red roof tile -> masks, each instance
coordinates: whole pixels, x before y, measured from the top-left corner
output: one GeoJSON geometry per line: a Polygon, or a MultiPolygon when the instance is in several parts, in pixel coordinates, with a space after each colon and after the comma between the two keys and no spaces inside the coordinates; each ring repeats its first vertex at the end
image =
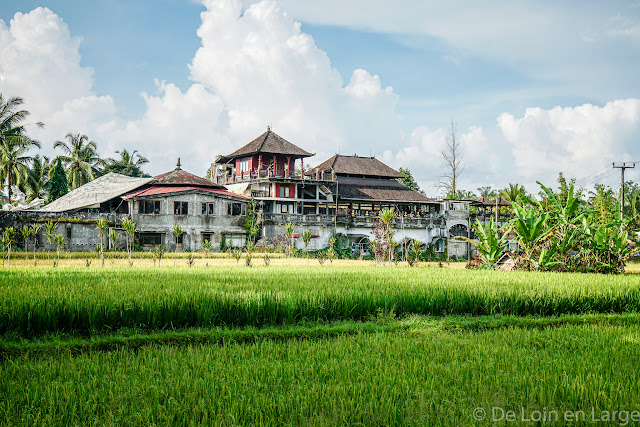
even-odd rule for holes
{"type": "Polygon", "coordinates": [[[194,186],[152,186],[147,188],[138,190],[135,191],[123,196],[123,198],[144,197],[149,196],[192,191],[196,190],[208,192],[241,199],[248,199],[247,197],[231,192],[225,189],[194,186]]]}
{"type": "Polygon", "coordinates": [[[198,176],[194,175],[179,168],[177,168],[171,171],[154,177],[153,185],[187,185],[213,188],[224,189],[225,187],[198,176]]]}

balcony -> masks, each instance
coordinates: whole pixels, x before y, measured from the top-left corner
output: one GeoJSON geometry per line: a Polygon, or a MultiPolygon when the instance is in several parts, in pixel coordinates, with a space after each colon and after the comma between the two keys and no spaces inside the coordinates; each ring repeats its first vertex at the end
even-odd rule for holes
{"type": "MultiPolygon", "coordinates": [[[[328,225],[334,224],[347,225],[352,227],[371,228],[376,227],[377,221],[377,217],[373,216],[321,215],[309,214],[311,215],[293,214],[263,213],[262,215],[264,222],[281,223],[305,224],[328,225]]],[[[433,217],[434,218],[424,217],[422,218],[396,218],[393,223],[394,228],[418,228],[422,229],[428,227],[434,228],[443,227],[445,223],[443,218],[433,217]]]]}
{"type": "Polygon", "coordinates": [[[222,176],[217,176],[214,181],[218,184],[223,185],[245,182],[254,180],[270,178],[293,179],[311,179],[313,178],[303,176],[299,174],[287,174],[280,172],[280,170],[278,174],[273,174],[266,170],[259,171],[245,172],[240,175],[222,176]]]}
{"type": "Polygon", "coordinates": [[[252,190],[251,192],[251,196],[255,198],[264,198],[271,197],[270,191],[268,190],[252,190]]]}

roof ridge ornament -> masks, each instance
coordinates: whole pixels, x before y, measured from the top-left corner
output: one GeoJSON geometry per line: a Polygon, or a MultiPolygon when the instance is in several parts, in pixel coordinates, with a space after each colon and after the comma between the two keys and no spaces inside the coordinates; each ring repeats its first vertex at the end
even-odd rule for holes
{"type": "Polygon", "coordinates": [[[178,157],[177,161],[176,170],[181,170],[181,166],[180,157],[178,157]]]}

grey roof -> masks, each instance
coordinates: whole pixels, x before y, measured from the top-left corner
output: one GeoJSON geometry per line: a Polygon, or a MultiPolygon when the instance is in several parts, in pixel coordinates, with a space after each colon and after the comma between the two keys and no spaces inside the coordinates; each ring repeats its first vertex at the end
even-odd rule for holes
{"type": "Polygon", "coordinates": [[[393,179],[380,179],[349,177],[339,177],[337,179],[339,185],[337,191],[339,198],[343,199],[380,201],[391,202],[432,202],[435,201],[393,179]]]}
{"type": "Polygon", "coordinates": [[[336,154],[324,162],[312,169],[307,175],[313,175],[317,169],[323,172],[332,170],[338,175],[356,175],[391,178],[403,178],[404,174],[394,170],[374,157],[360,157],[356,155],[352,156],[340,155],[336,154]]]}
{"type": "Polygon", "coordinates": [[[108,173],[74,190],[39,209],[39,211],[52,212],[62,212],[81,209],[99,207],[101,203],[108,201],[138,188],[152,181],[154,178],[134,178],[115,173],[108,173]]]}

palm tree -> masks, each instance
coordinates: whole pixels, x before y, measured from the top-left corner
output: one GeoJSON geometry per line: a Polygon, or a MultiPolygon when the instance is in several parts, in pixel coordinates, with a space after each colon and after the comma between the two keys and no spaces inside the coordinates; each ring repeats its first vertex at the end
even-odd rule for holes
{"type": "Polygon", "coordinates": [[[113,159],[109,159],[109,163],[121,163],[135,166],[139,168],[143,165],[149,162],[149,160],[139,154],[137,150],[133,150],[130,154],[125,148],[121,151],[116,151],[116,153],[120,154],[121,158],[118,160],[113,159]]]}
{"type": "Polygon", "coordinates": [[[517,183],[515,184],[509,183],[509,187],[504,189],[500,192],[500,196],[510,202],[517,202],[520,195],[524,196],[526,195],[525,188],[517,183]]]}
{"type": "MultiPolygon", "coordinates": [[[[22,98],[14,97],[5,100],[0,92],[0,183],[7,182],[8,192],[9,198],[11,198],[11,185],[22,183],[26,177],[27,165],[32,158],[25,154],[30,148],[35,147],[40,148],[40,144],[26,135],[25,124],[19,124],[31,114],[27,111],[18,109],[24,102],[22,98]]],[[[38,121],[35,125],[41,128],[45,126],[38,121]]]]}
{"type": "Polygon", "coordinates": [[[97,145],[94,141],[90,141],[86,135],[68,133],[65,137],[69,142],[55,141],[54,148],[61,148],[65,154],[59,157],[65,166],[68,181],[70,185],[70,189],[75,189],[94,179],[95,176],[98,171],[98,167],[105,163],[99,156],[97,152],[97,145]]]}
{"type": "Polygon", "coordinates": [[[134,149],[130,154],[128,150],[125,149],[121,151],[116,151],[116,153],[120,154],[120,159],[109,158],[106,162],[106,165],[101,173],[105,174],[111,172],[113,172],[133,177],[147,177],[149,176],[142,171],[142,165],[148,163],[148,159],[142,156],[134,149]]]}
{"type": "Polygon", "coordinates": [[[498,196],[497,195],[497,191],[493,190],[491,186],[483,186],[485,187],[481,187],[477,188],[479,195],[487,200],[489,200],[493,199],[498,196]]]}
{"type": "Polygon", "coordinates": [[[32,159],[31,163],[31,167],[28,171],[26,183],[26,191],[28,200],[32,200],[38,198],[46,200],[48,196],[48,191],[47,191],[50,175],[53,169],[50,160],[47,156],[40,157],[39,155],[35,155],[32,159]]]}

